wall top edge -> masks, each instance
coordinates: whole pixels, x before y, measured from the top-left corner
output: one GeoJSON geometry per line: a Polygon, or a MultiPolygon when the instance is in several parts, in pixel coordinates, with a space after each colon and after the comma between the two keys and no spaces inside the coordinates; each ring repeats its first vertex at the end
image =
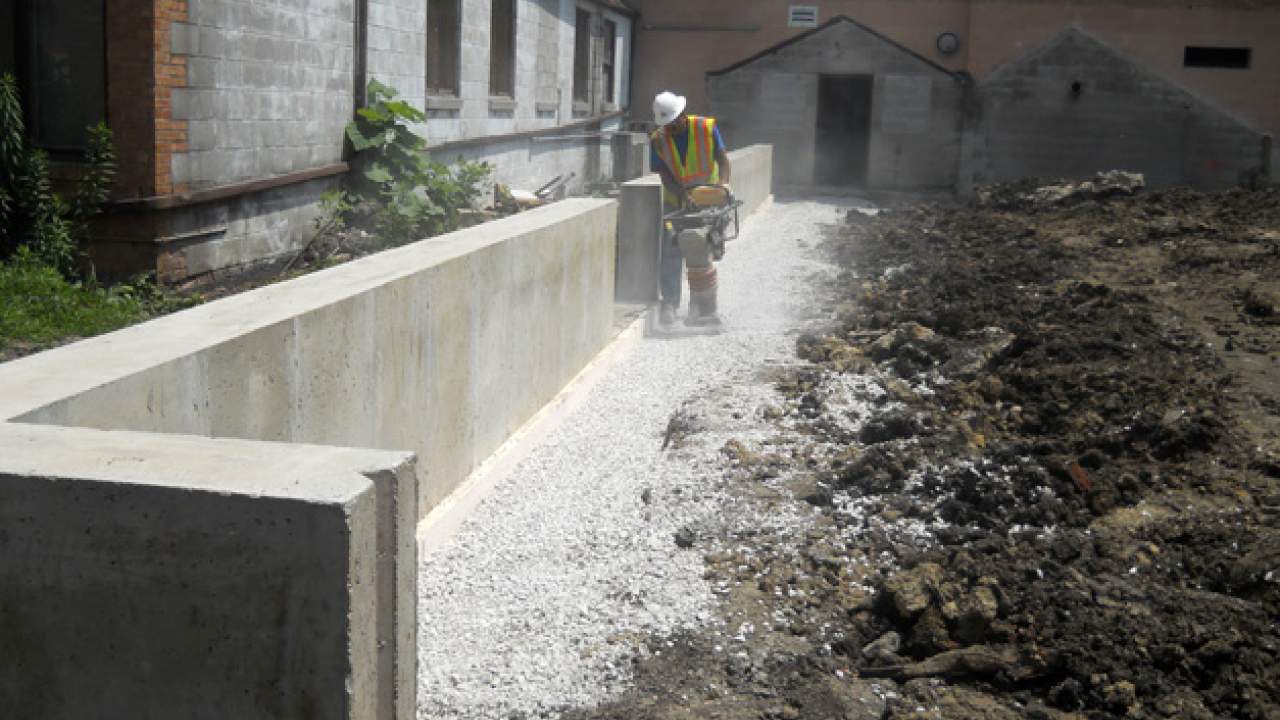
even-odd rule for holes
{"type": "Polygon", "coordinates": [[[313,504],[345,506],[371,489],[368,473],[397,469],[415,460],[412,453],[153,433],[7,423],[0,423],[0,475],[39,477],[52,480],[89,481],[132,486],[146,486],[207,493],[292,500],[313,504]]]}
{"type": "Polygon", "coordinates": [[[390,283],[425,271],[486,248],[533,234],[600,212],[616,222],[616,200],[575,197],[522,213],[367,256],[345,264],[225,298],[113,332],[0,364],[0,421],[17,418],[61,400],[199,352],[228,341],[350,299],[390,283]]]}

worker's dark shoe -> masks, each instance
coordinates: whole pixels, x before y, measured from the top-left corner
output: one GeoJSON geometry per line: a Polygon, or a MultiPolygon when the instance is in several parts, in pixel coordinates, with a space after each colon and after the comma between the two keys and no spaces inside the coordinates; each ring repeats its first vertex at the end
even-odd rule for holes
{"type": "Polygon", "coordinates": [[[668,326],[674,324],[676,320],[676,313],[675,308],[671,305],[666,303],[662,303],[659,312],[659,323],[664,326],[668,326]]]}

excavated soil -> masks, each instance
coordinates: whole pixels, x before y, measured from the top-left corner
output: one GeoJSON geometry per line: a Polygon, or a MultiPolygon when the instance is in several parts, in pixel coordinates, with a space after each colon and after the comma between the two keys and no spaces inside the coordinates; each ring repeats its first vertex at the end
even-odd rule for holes
{"type": "Polygon", "coordinates": [[[1148,192],[1100,181],[1095,187],[1023,185],[987,188],[967,207],[921,206],[872,214],[853,211],[826,243],[842,271],[821,310],[831,321],[797,340],[798,364],[775,370],[779,401],[758,419],[776,430],[773,440],[724,445],[724,481],[744,504],[803,507],[813,518],[803,537],[763,529],[700,544],[677,536],[672,552],[705,552],[708,580],[727,589],[721,611],[728,629],[649,640],[634,664],[635,689],[606,706],[573,715],[582,718],[1280,718],[1280,529],[1280,191],[1148,192]]]}

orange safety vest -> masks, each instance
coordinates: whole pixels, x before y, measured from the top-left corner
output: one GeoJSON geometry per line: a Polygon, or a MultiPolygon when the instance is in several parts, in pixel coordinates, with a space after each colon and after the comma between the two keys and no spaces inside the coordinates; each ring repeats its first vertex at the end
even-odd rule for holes
{"type": "MultiPolygon", "coordinates": [[[[651,135],[652,147],[679,183],[685,188],[698,184],[719,184],[719,169],[714,154],[714,134],[716,119],[691,115],[688,118],[688,139],[684,158],[680,157],[674,136],[664,128],[660,128],[651,135]]],[[[678,204],[678,200],[664,189],[665,200],[672,205],[678,204]]]]}

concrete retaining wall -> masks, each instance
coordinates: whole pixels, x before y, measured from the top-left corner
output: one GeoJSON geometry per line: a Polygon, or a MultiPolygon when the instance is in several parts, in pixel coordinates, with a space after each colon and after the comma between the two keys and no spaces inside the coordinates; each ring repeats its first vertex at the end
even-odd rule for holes
{"type": "MultiPolygon", "coordinates": [[[[655,172],[622,185],[617,257],[617,300],[644,303],[657,301],[660,244],[663,208],[661,180],[655,172]]],[[[732,187],[737,198],[743,201],[740,217],[744,220],[772,196],[773,178],[773,147],[769,145],[753,145],[729,153],[732,166],[732,187]]]]}
{"type": "Polygon", "coordinates": [[[410,720],[416,709],[415,523],[563,387],[607,343],[611,332],[617,203],[579,198],[422,242],[50,351],[0,365],[0,704],[23,717],[297,717],[410,720]]]}
{"type": "Polygon", "coordinates": [[[349,264],[223,300],[77,344],[0,365],[0,418],[32,423],[412,450],[422,457],[419,509],[423,515],[564,385],[605,344],[610,329],[617,208],[613,201],[580,198],[375,255],[349,264]]]}
{"type": "Polygon", "coordinates": [[[9,424],[0,426],[0,700],[7,717],[52,720],[110,717],[412,719],[416,711],[416,574],[412,493],[414,478],[412,454],[9,424]]]}

